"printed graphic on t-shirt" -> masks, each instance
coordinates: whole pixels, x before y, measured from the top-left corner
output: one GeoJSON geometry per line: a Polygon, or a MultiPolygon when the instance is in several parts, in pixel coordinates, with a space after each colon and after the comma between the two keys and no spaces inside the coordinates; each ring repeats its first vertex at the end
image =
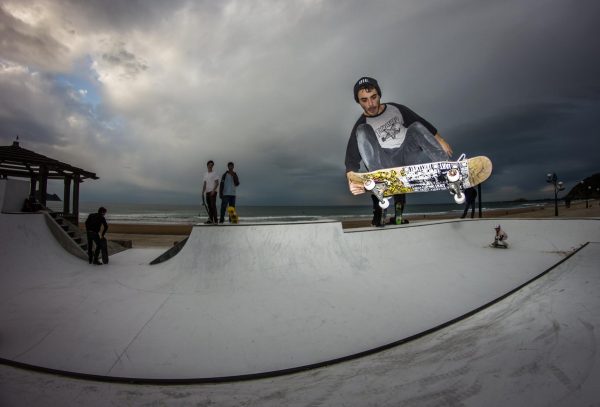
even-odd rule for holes
{"type": "Polygon", "coordinates": [[[402,126],[398,117],[394,117],[382,126],[376,129],[376,133],[382,142],[386,142],[389,139],[395,139],[397,136],[402,126]]]}
{"type": "Polygon", "coordinates": [[[374,129],[380,144],[384,148],[395,148],[400,147],[404,140],[405,136],[405,132],[406,128],[402,124],[401,117],[395,116],[389,120],[382,125],[374,129]]]}
{"type": "Polygon", "coordinates": [[[380,145],[383,148],[391,149],[400,147],[405,140],[406,132],[406,128],[404,125],[404,119],[400,111],[396,106],[390,105],[386,105],[386,110],[381,115],[374,117],[367,117],[367,122],[373,129],[380,145]]]}

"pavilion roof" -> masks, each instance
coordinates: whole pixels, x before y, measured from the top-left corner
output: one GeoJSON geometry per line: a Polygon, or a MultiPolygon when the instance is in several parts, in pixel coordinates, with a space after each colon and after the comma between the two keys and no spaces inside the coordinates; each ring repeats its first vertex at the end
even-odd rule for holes
{"type": "Polygon", "coordinates": [[[15,140],[11,146],[0,146],[0,175],[28,178],[35,174],[39,174],[42,167],[45,166],[48,170],[48,179],[60,179],[77,174],[80,176],[80,180],[88,179],[99,179],[95,173],[87,171],[37,153],[33,151],[20,147],[19,142],[15,140]]]}

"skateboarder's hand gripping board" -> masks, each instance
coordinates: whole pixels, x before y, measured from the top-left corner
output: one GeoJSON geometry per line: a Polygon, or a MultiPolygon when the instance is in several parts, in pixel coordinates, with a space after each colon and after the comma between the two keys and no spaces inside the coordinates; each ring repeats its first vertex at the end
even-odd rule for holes
{"type": "Polygon", "coordinates": [[[351,172],[350,171],[347,175],[350,190],[353,195],[357,195],[365,193],[366,191],[365,187],[363,182],[357,183],[358,182],[353,182],[351,176],[350,177],[351,172]]]}

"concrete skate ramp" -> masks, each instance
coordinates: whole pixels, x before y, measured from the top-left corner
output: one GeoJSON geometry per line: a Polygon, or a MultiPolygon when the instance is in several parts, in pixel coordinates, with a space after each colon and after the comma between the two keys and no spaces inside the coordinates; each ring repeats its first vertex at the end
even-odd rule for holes
{"type": "Polygon", "coordinates": [[[600,220],[501,220],[512,247],[506,250],[488,248],[496,220],[456,221],[343,232],[338,222],[273,225],[195,226],[183,250],[169,261],[153,266],[147,264],[157,253],[132,250],[115,255],[108,266],[94,267],[72,256],[45,235],[49,234],[41,216],[0,215],[1,244],[0,251],[0,358],[7,362],[106,378],[156,381],[203,380],[249,377],[322,364],[397,343],[452,321],[502,296],[548,270],[586,242],[600,240],[600,220]]]}

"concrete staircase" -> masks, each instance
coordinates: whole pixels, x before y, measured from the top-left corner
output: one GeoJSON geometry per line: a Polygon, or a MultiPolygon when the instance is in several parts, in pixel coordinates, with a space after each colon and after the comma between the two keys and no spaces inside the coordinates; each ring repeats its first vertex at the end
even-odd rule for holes
{"type": "Polygon", "coordinates": [[[87,252],[87,238],[84,237],[80,229],[72,223],[63,217],[60,212],[49,212],[50,217],[54,220],[59,227],[69,236],[74,243],[82,249],[82,251],[87,252]]]}
{"type": "Polygon", "coordinates": [[[63,247],[72,254],[87,261],[87,239],[82,236],[83,235],[79,228],[64,217],[62,213],[58,212],[54,212],[50,210],[44,210],[46,222],[52,233],[63,247]]]}

